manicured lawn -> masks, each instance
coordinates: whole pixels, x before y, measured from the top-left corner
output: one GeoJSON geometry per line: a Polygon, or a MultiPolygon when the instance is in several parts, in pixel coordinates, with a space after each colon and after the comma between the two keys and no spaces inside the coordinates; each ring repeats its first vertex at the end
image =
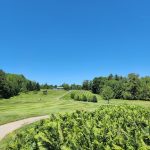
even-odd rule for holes
{"type": "MultiPolygon", "coordinates": [[[[100,96],[98,96],[98,103],[87,102],[73,101],[75,100],[64,98],[66,99],[60,98],[64,95],[68,93],[67,92],[63,90],[49,90],[47,95],[43,95],[42,91],[41,91],[37,93],[31,92],[27,94],[20,94],[19,96],[13,97],[9,99],[1,99],[0,102],[0,124],[4,124],[13,121],[34,116],[47,115],[47,114],[56,113],[60,113],[71,112],[77,110],[82,110],[80,109],[91,111],[97,108],[101,105],[107,104],[107,102],[103,100],[102,100],[100,96]]],[[[123,103],[143,106],[146,107],[150,107],[150,102],[146,101],[142,101],[116,100],[112,100],[111,99],[110,104],[123,104],[123,103]]]]}
{"type": "Polygon", "coordinates": [[[59,99],[62,96],[68,92],[61,90],[58,91],[54,90],[49,90],[48,93],[48,95],[43,95],[42,92],[38,92],[36,95],[34,92],[31,92],[27,94],[22,94],[18,96],[8,99],[1,99],[0,102],[0,124],[4,124],[13,121],[18,120],[29,117],[33,116],[46,115],[44,114],[56,113],[69,112],[73,111],[77,109],[93,109],[99,106],[97,104],[80,102],[76,102],[71,100],[67,100],[59,99]]]}

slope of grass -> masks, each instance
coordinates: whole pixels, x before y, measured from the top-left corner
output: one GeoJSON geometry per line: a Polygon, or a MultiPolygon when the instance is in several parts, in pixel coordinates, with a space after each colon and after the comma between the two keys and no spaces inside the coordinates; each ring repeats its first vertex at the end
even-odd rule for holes
{"type": "Polygon", "coordinates": [[[97,106],[93,104],[89,104],[81,102],[74,102],[71,100],[66,101],[65,99],[60,99],[63,95],[67,93],[66,91],[62,90],[49,90],[48,93],[48,95],[43,95],[42,92],[38,92],[37,94],[33,92],[26,94],[23,93],[18,96],[13,97],[9,99],[1,99],[0,102],[0,124],[4,124],[13,121],[18,120],[29,117],[34,116],[38,116],[53,113],[58,113],[69,112],[73,111],[77,109],[84,109],[88,108],[91,109],[95,109],[97,106]]]}
{"type": "MultiPolygon", "coordinates": [[[[13,121],[34,116],[36,116],[45,115],[53,113],[58,113],[71,112],[77,110],[90,110],[88,111],[94,110],[101,105],[107,104],[107,101],[102,100],[100,96],[98,95],[97,94],[98,99],[98,103],[90,103],[79,101],[74,101],[70,98],[69,97],[69,92],[67,92],[63,90],[49,90],[47,95],[43,95],[41,91],[37,93],[31,92],[27,94],[23,94],[23,93],[18,96],[13,97],[9,99],[1,99],[0,102],[0,124],[4,124],[13,121]]],[[[134,105],[138,105],[146,107],[150,107],[150,102],[146,101],[142,101],[134,100],[136,101],[126,100],[112,100],[111,99],[110,104],[122,104],[122,103],[134,105]]]]}
{"type": "MultiPolygon", "coordinates": [[[[53,114],[69,112],[70,113],[76,110],[85,110],[92,111],[96,109],[101,105],[107,105],[107,101],[103,100],[102,100],[101,96],[97,95],[98,99],[98,103],[91,103],[79,101],[75,101],[71,99],[69,95],[70,93],[63,90],[49,90],[47,95],[43,95],[41,91],[37,93],[31,92],[27,94],[23,94],[23,93],[18,96],[10,98],[11,99],[1,99],[0,102],[0,124],[4,124],[13,121],[34,116],[46,115],[48,114],[55,113],[53,114]]],[[[110,105],[118,105],[122,104],[137,105],[145,107],[150,108],[150,102],[148,101],[134,100],[115,100],[115,99],[110,101],[110,105]]],[[[0,147],[6,144],[6,140],[8,142],[11,138],[10,139],[10,135],[0,142],[0,147]]],[[[22,129],[19,129],[19,130],[15,132],[18,132],[22,129]]],[[[12,135],[14,134],[13,132],[12,135]]]]}

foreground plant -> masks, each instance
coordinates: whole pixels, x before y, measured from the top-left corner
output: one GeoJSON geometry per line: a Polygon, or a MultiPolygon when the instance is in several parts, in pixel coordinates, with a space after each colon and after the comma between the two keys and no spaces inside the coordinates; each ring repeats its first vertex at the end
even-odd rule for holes
{"type": "Polygon", "coordinates": [[[119,106],[105,106],[100,106],[97,110],[93,112],[79,111],[69,114],[61,115],[51,115],[49,119],[41,121],[35,124],[15,135],[9,143],[6,149],[9,150],[28,150],[26,149],[35,150],[84,150],[111,150],[109,149],[118,150],[125,150],[123,149],[132,150],[146,150],[150,149],[150,111],[141,107],[129,106],[125,105],[119,106]]]}

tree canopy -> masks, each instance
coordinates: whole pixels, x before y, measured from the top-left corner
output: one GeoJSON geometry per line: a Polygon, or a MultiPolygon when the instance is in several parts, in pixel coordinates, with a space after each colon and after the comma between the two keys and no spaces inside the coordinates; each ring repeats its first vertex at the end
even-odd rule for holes
{"type": "Polygon", "coordinates": [[[2,70],[0,70],[0,97],[3,98],[10,98],[12,96],[18,95],[20,91],[21,92],[24,92],[37,90],[38,91],[40,90],[40,86],[39,83],[32,81],[31,81],[27,79],[22,75],[21,75],[6,73],[2,70]]]}
{"type": "MultiPolygon", "coordinates": [[[[121,99],[138,100],[150,100],[150,78],[149,76],[143,77],[138,76],[140,75],[133,73],[129,73],[127,77],[125,77],[117,75],[113,75],[111,74],[107,77],[95,77],[93,80],[89,81],[83,82],[83,87],[87,86],[88,84],[86,83],[91,83],[91,90],[93,93],[102,95],[103,90],[104,91],[110,87],[114,94],[113,93],[113,98],[116,99],[121,99]]],[[[86,89],[90,90],[88,88],[84,88],[86,91],[86,89]]]]}

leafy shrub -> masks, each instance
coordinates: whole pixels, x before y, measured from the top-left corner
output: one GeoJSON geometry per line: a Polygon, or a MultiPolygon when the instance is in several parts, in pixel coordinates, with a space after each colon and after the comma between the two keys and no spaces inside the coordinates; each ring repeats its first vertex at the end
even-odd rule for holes
{"type": "Polygon", "coordinates": [[[46,91],[45,89],[43,92],[43,95],[47,95],[48,93],[47,89],[46,91]]]}
{"type": "Polygon", "coordinates": [[[78,100],[76,101],[80,100],[79,97],[79,95],[75,94],[74,99],[74,100],[78,100]]]}
{"type": "Polygon", "coordinates": [[[34,125],[32,125],[15,135],[7,144],[6,150],[23,150],[28,149],[33,150],[38,149],[42,150],[46,149],[50,149],[63,150],[63,149],[70,150],[92,150],[90,149],[97,150],[116,149],[120,150],[127,149],[147,150],[150,149],[150,120],[149,122],[150,116],[150,110],[141,107],[124,105],[120,106],[104,105],[98,109],[93,112],[77,111],[71,114],[59,115],[60,116],[51,115],[50,119],[48,119],[38,122],[34,125]]]}
{"type": "Polygon", "coordinates": [[[94,93],[93,95],[92,93],[88,91],[81,90],[77,91],[79,90],[73,90],[75,91],[71,91],[70,97],[75,100],[81,101],[96,102],[97,102],[97,98],[94,93]]]}
{"type": "Polygon", "coordinates": [[[96,96],[94,94],[93,98],[93,102],[97,102],[98,101],[96,96]]]}
{"type": "Polygon", "coordinates": [[[74,99],[75,95],[76,94],[72,92],[70,96],[71,96],[72,99],[74,99]]]}
{"type": "Polygon", "coordinates": [[[93,96],[92,95],[88,95],[88,99],[87,97],[88,102],[93,102],[93,96]]]}
{"type": "Polygon", "coordinates": [[[82,97],[82,101],[87,101],[87,98],[84,94],[82,97]]]}

